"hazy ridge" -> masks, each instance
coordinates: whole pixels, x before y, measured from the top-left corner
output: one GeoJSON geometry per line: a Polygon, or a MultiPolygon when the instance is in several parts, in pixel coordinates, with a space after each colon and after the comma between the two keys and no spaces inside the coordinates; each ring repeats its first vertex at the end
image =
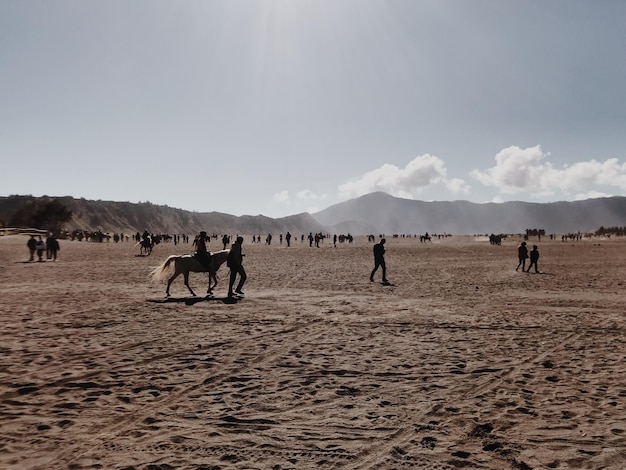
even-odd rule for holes
{"type": "Polygon", "coordinates": [[[377,192],[331,206],[312,215],[322,224],[332,229],[336,227],[356,233],[416,233],[482,234],[491,233],[523,233],[527,229],[545,229],[547,233],[591,232],[601,227],[626,226],[626,197],[616,197],[589,199],[581,201],[545,203],[514,202],[478,204],[466,201],[447,201],[429,202],[397,198],[381,192],[377,192]]]}
{"type": "MultiPolygon", "coordinates": [[[[296,236],[313,232],[364,234],[420,234],[424,232],[458,234],[521,233],[528,229],[545,229],[547,233],[591,232],[601,227],[626,227],[626,197],[619,196],[570,202],[538,203],[516,202],[478,204],[466,201],[430,202],[397,198],[380,191],[334,205],[314,214],[304,213],[278,218],[256,215],[236,216],[218,212],[195,212],[147,202],[137,203],[79,199],[68,196],[50,198],[59,200],[73,212],[73,218],[64,226],[68,230],[77,229],[129,234],[137,232],[193,234],[203,230],[217,234],[276,235],[289,231],[296,236]]],[[[11,216],[21,205],[30,200],[43,199],[30,196],[0,197],[0,225],[6,225],[11,216]]]]}

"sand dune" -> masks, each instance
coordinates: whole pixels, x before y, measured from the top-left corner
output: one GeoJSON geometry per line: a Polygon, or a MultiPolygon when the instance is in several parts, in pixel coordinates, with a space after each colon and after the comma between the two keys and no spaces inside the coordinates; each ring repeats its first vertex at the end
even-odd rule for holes
{"type": "MultiPolygon", "coordinates": [[[[246,236],[244,264],[249,276],[245,298],[236,303],[224,302],[228,274],[224,265],[214,299],[190,298],[181,278],[174,281],[171,299],[164,299],[165,286],[148,281],[149,271],[171,254],[190,252],[190,245],[158,245],[151,256],[141,257],[133,243],[94,243],[62,241],[58,262],[27,263],[26,237],[0,237],[0,467],[8,469],[306,469],[310,468],[383,469],[401,468],[454,469],[626,468],[626,384],[623,375],[626,352],[626,240],[541,241],[540,275],[515,272],[517,240],[509,239],[498,247],[470,237],[454,237],[424,245],[415,239],[388,239],[386,255],[392,287],[367,281],[372,265],[371,244],[359,237],[352,245],[309,247],[307,243],[252,245],[246,236]]],[[[196,292],[205,292],[206,276],[192,273],[190,281],[196,292]]]]}

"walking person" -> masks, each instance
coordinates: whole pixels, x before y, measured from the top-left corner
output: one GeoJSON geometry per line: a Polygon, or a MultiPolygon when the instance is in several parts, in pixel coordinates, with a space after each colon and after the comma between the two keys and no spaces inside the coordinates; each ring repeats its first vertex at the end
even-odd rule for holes
{"type": "Polygon", "coordinates": [[[374,275],[380,266],[382,269],[382,280],[383,284],[389,284],[386,274],[386,266],[384,257],[385,251],[384,244],[386,243],[386,239],[382,238],[380,242],[374,245],[373,249],[374,259],[375,264],[370,276],[370,281],[373,282],[374,280],[374,275]]]}
{"type": "Polygon", "coordinates": [[[234,293],[241,295],[244,295],[242,288],[247,278],[246,273],[242,265],[243,258],[242,249],[243,237],[238,236],[235,242],[231,247],[227,260],[227,265],[230,269],[230,274],[228,294],[228,299],[234,299],[234,293]],[[236,288],[233,294],[233,287],[238,273],[240,277],[240,279],[236,288]]]}
{"type": "Polygon", "coordinates": [[[516,269],[517,272],[519,268],[521,265],[523,271],[525,270],[525,266],[526,260],[528,257],[528,250],[526,244],[526,242],[521,242],[521,243],[518,247],[518,259],[519,261],[516,269]]]}
{"type": "Polygon", "coordinates": [[[535,271],[533,272],[538,273],[539,273],[538,267],[537,263],[539,258],[539,253],[537,245],[533,245],[533,249],[530,252],[530,263],[528,268],[526,272],[530,272],[532,266],[534,265],[535,271]]]}

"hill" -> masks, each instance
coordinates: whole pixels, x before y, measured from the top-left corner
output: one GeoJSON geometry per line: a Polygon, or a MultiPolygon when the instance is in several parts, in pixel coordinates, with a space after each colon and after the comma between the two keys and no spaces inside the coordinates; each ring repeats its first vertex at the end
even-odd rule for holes
{"type": "Polygon", "coordinates": [[[65,205],[74,214],[64,228],[70,231],[75,229],[130,234],[147,230],[152,233],[186,234],[191,235],[203,230],[213,234],[275,235],[289,231],[295,236],[312,232],[340,233],[357,235],[372,234],[404,234],[441,233],[458,234],[523,233],[527,229],[544,229],[548,233],[594,232],[601,227],[626,227],[626,197],[613,197],[571,202],[539,203],[515,202],[478,204],[466,201],[429,202],[396,198],[380,191],[331,206],[314,214],[303,213],[276,219],[260,215],[235,216],[218,212],[200,213],[148,203],[136,203],[78,199],[69,196],[50,198],[46,197],[18,196],[0,197],[0,226],[8,224],[13,213],[33,200],[55,199],[65,205]]]}
{"type": "Polygon", "coordinates": [[[466,201],[438,202],[429,202],[397,198],[381,192],[377,192],[331,206],[312,215],[318,222],[333,231],[357,234],[397,233],[402,234],[442,233],[457,234],[524,233],[526,229],[545,229],[547,233],[561,233],[592,232],[601,227],[626,226],[626,197],[612,197],[570,202],[538,203],[514,202],[478,204],[466,201]]]}
{"type": "Polygon", "coordinates": [[[192,235],[204,230],[211,234],[230,234],[263,235],[270,233],[275,235],[289,231],[294,235],[323,231],[324,229],[310,214],[305,213],[274,219],[262,215],[252,216],[237,216],[216,212],[200,213],[148,203],[136,203],[78,199],[69,196],[49,198],[45,197],[39,198],[31,196],[0,197],[0,226],[8,224],[13,213],[33,200],[54,199],[63,203],[73,213],[72,218],[63,228],[68,231],[77,230],[95,231],[100,230],[105,233],[120,233],[131,234],[147,230],[151,233],[187,234],[192,235]]]}

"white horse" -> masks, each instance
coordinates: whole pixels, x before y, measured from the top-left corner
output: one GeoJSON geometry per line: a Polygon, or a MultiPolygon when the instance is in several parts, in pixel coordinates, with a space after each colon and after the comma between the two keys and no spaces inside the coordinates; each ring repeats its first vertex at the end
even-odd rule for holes
{"type": "MultiPolygon", "coordinates": [[[[193,255],[172,255],[166,259],[164,263],[160,266],[155,268],[150,274],[151,278],[155,281],[159,281],[165,279],[173,270],[174,272],[168,280],[166,291],[166,297],[170,296],[170,287],[175,278],[182,274],[184,277],[184,283],[192,295],[196,296],[189,284],[189,272],[207,272],[207,268],[200,263],[193,255]]],[[[210,253],[209,276],[209,281],[207,293],[209,296],[213,289],[217,284],[217,279],[216,274],[219,268],[226,260],[230,250],[222,250],[216,252],[210,253]],[[211,280],[213,280],[213,284],[211,286],[211,280]]]]}

